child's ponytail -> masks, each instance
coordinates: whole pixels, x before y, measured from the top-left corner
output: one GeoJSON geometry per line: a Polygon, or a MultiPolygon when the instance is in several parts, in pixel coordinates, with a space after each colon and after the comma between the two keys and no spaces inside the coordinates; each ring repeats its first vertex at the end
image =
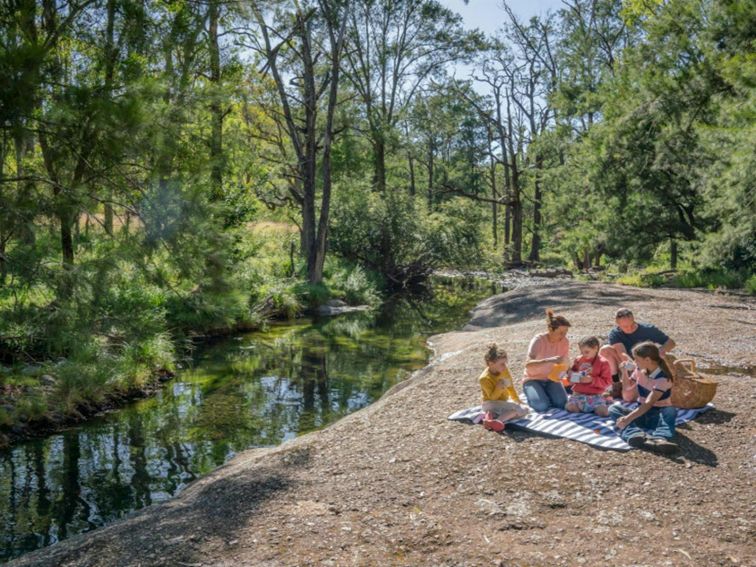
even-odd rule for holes
{"type": "Polygon", "coordinates": [[[674,382],[674,375],[672,369],[664,357],[660,356],[659,364],[670,382],[674,382]]]}
{"type": "Polygon", "coordinates": [[[650,341],[645,341],[635,346],[632,350],[634,358],[638,356],[651,359],[661,367],[668,380],[674,381],[674,376],[671,368],[665,359],[660,355],[660,347],[656,344],[650,341]]]}

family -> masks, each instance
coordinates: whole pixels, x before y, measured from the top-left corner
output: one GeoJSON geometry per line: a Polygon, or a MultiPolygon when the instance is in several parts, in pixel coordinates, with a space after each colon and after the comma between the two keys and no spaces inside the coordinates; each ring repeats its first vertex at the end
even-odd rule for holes
{"type": "MultiPolygon", "coordinates": [[[[669,454],[677,452],[678,448],[674,441],[677,409],[671,404],[672,373],[663,356],[675,347],[675,342],[654,325],[636,322],[633,314],[628,308],[617,310],[615,317],[616,326],[609,332],[607,345],[602,346],[598,337],[588,336],[579,340],[579,356],[570,361],[567,334],[571,324],[566,318],[547,308],[547,331],[533,337],[528,348],[523,377],[523,392],[531,409],[541,412],[553,407],[572,412],[592,413],[615,420],[615,426],[623,440],[633,447],[669,454]],[[632,411],[618,401],[639,403],[632,411]]],[[[522,406],[507,365],[508,355],[495,344],[489,345],[485,358],[486,368],[479,380],[482,394],[483,426],[498,433],[503,430],[507,421],[524,417],[530,411],[522,406]]]]}

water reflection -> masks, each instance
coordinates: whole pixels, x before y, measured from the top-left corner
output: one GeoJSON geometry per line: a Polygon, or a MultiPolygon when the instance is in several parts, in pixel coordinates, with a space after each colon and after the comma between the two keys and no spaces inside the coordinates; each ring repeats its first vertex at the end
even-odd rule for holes
{"type": "Polygon", "coordinates": [[[435,287],[433,301],[399,300],[373,315],[357,314],[326,320],[272,326],[267,332],[249,334],[207,346],[196,355],[192,367],[168,384],[158,395],[65,432],[0,452],[0,561],[111,522],[125,513],[172,497],[188,483],[224,463],[238,451],[255,446],[272,446],[301,433],[322,427],[376,400],[384,391],[426,362],[425,336],[457,327],[466,320],[466,312],[486,291],[478,288],[463,290],[449,283],[435,287]]]}

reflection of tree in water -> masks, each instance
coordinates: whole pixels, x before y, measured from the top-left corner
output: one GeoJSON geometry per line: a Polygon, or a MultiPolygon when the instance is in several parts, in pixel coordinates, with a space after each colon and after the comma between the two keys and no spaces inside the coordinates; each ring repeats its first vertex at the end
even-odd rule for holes
{"type": "Polygon", "coordinates": [[[79,504],[80,489],[79,478],[79,468],[80,448],[78,431],[71,431],[63,434],[63,481],[61,487],[61,497],[56,503],[59,510],[53,515],[60,519],[59,532],[60,538],[67,537],[69,525],[73,523],[74,517],[79,504]]]}
{"type": "Polygon", "coordinates": [[[303,403],[300,413],[298,431],[305,431],[321,425],[330,408],[328,371],[327,370],[327,345],[320,334],[310,334],[311,339],[302,345],[301,368],[297,376],[302,388],[303,403]],[[316,420],[315,402],[316,392],[320,402],[320,420],[316,420]]]}
{"type": "Polygon", "coordinates": [[[4,515],[4,524],[2,534],[5,549],[0,557],[6,557],[6,553],[12,548],[16,538],[18,508],[16,487],[17,477],[16,468],[12,452],[3,453],[2,474],[0,478],[3,488],[7,487],[7,492],[3,495],[7,500],[7,509],[4,515]]]}
{"type": "Polygon", "coordinates": [[[131,412],[127,425],[127,433],[129,448],[130,461],[132,469],[131,487],[133,488],[133,501],[137,509],[151,504],[152,500],[150,488],[150,478],[147,467],[147,458],[145,452],[146,441],[143,434],[143,423],[136,412],[131,412]]]}
{"type": "Polygon", "coordinates": [[[42,442],[36,442],[27,447],[27,459],[29,459],[28,451],[33,454],[34,470],[37,485],[36,504],[36,520],[38,523],[35,530],[37,534],[42,534],[43,544],[46,545],[50,544],[51,504],[49,497],[50,492],[47,486],[44,447],[42,442]]]}
{"type": "Polygon", "coordinates": [[[464,319],[464,310],[472,306],[471,297],[454,286],[443,286],[430,301],[396,297],[378,312],[347,315],[305,323],[274,326],[270,332],[250,334],[242,342],[230,341],[210,347],[195,370],[183,374],[156,398],[144,401],[108,417],[104,425],[88,424],[78,432],[70,432],[18,450],[0,463],[0,525],[5,558],[86,529],[173,494],[188,481],[203,474],[225,461],[231,452],[251,446],[272,446],[291,436],[323,426],[372,401],[400,379],[400,374],[425,364],[424,336],[452,328],[464,319]]]}

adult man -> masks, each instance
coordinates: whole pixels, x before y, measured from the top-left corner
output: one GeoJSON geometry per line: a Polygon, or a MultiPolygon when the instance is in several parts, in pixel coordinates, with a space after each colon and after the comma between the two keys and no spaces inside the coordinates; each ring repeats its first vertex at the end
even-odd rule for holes
{"type": "Polygon", "coordinates": [[[646,323],[637,323],[631,310],[626,308],[620,308],[615,315],[616,326],[610,332],[608,338],[609,345],[600,348],[600,355],[609,361],[612,374],[612,396],[621,398],[621,384],[619,376],[619,365],[626,358],[622,355],[632,356],[632,349],[635,345],[645,341],[651,341],[661,345],[660,352],[662,356],[674,348],[676,343],[654,325],[646,323]]]}

